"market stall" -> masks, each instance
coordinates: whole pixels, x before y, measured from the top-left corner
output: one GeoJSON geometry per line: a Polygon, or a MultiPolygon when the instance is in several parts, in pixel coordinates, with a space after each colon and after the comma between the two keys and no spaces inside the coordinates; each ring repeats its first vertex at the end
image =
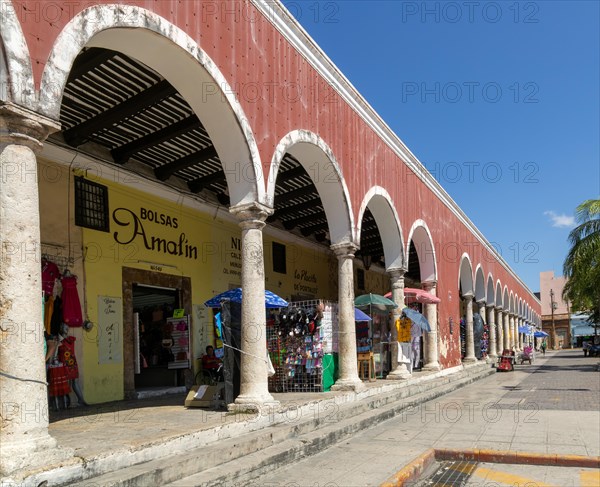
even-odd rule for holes
{"type": "Polygon", "coordinates": [[[269,354],[276,373],[269,378],[269,392],[318,392],[329,391],[336,379],[337,363],[337,303],[319,300],[307,300],[303,301],[291,302],[277,313],[272,313],[267,322],[267,343],[269,354]]]}

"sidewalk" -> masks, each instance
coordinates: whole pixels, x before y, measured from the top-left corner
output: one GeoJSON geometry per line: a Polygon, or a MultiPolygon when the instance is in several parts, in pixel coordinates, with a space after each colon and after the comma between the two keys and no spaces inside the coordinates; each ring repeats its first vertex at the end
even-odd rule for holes
{"type": "MultiPolygon", "coordinates": [[[[253,424],[257,424],[260,419],[260,414],[231,414],[225,411],[215,411],[199,408],[191,408],[187,409],[183,407],[186,394],[173,394],[157,398],[139,399],[111,402],[82,408],[74,408],[50,413],[50,434],[57,439],[59,445],[74,449],[76,456],[89,459],[123,448],[135,450],[144,446],[163,443],[167,440],[197,432],[209,432],[214,431],[216,436],[222,428],[249,425],[244,430],[251,431],[253,424]]],[[[297,415],[316,414],[327,411],[328,403],[337,404],[360,399],[392,389],[405,387],[439,375],[432,372],[416,372],[410,381],[394,381],[378,380],[374,382],[364,382],[366,390],[356,397],[354,393],[342,392],[308,393],[297,392],[287,393],[274,393],[273,397],[282,404],[277,411],[287,412],[287,416],[292,420],[297,415]]]]}
{"type": "MultiPolygon", "coordinates": [[[[516,366],[514,372],[498,373],[441,397],[407,409],[400,415],[312,457],[264,476],[246,485],[254,485],[295,483],[299,486],[323,485],[329,483],[345,487],[379,485],[429,448],[444,449],[485,449],[566,455],[600,456],[600,374],[597,368],[598,358],[583,357],[580,351],[548,351],[545,358],[538,356],[534,365],[516,366]]],[[[554,482],[548,470],[548,479],[536,479],[550,485],[565,487],[569,485],[554,482]]]]}
{"type": "MultiPolygon", "coordinates": [[[[22,472],[18,478],[0,480],[8,485],[36,485],[46,480],[52,485],[126,485],[131,486],[162,485],[196,474],[204,478],[204,471],[213,470],[218,476],[244,459],[250,461],[252,454],[259,455],[270,469],[280,466],[279,459],[270,456],[273,449],[283,448],[286,441],[297,444],[284,452],[296,459],[313,454],[397,414],[407,405],[433,399],[495,373],[490,364],[477,363],[436,372],[416,373],[410,380],[365,382],[365,389],[360,392],[297,393],[273,394],[281,405],[257,413],[239,414],[183,407],[184,395],[118,402],[51,413],[49,430],[61,447],[74,450],[73,457],[59,465],[48,465],[39,471],[22,472]]],[[[249,469],[229,474],[232,480],[243,476],[249,469]]],[[[215,485],[229,482],[221,479],[215,485]]]]}

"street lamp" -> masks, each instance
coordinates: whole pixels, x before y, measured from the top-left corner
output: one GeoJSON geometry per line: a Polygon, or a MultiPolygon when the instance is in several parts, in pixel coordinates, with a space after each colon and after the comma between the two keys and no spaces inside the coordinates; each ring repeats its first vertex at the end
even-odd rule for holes
{"type": "Polygon", "coordinates": [[[551,304],[551,312],[552,334],[552,348],[556,350],[556,335],[555,330],[554,313],[555,308],[556,310],[557,304],[554,300],[554,293],[552,289],[550,290],[551,304]]]}

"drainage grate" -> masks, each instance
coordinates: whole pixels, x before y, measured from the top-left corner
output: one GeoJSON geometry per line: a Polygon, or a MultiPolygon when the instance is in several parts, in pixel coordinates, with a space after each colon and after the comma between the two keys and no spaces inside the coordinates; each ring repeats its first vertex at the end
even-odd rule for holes
{"type": "Polygon", "coordinates": [[[462,487],[466,486],[471,476],[477,467],[477,462],[459,461],[445,461],[439,463],[436,469],[425,478],[418,481],[417,486],[420,487],[462,487]]]}

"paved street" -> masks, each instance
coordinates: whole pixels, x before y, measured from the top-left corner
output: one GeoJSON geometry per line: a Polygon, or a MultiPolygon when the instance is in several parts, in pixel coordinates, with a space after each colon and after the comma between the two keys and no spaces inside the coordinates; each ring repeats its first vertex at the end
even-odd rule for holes
{"type": "MultiPolygon", "coordinates": [[[[597,369],[598,358],[583,357],[581,350],[548,352],[545,358],[538,356],[534,365],[516,366],[514,372],[498,373],[440,398],[409,409],[403,414],[366,431],[323,452],[290,466],[279,469],[256,480],[252,485],[321,486],[325,485],[349,487],[380,484],[428,448],[468,449],[473,448],[593,456],[600,456],[600,373],[597,369]]],[[[480,465],[481,472],[488,476],[473,477],[470,485],[485,485],[486,477],[494,486],[519,485],[519,480],[558,487],[596,486],[597,474],[584,469],[537,467],[502,465],[480,465]],[[497,472],[506,473],[504,477],[497,472]]]]}

